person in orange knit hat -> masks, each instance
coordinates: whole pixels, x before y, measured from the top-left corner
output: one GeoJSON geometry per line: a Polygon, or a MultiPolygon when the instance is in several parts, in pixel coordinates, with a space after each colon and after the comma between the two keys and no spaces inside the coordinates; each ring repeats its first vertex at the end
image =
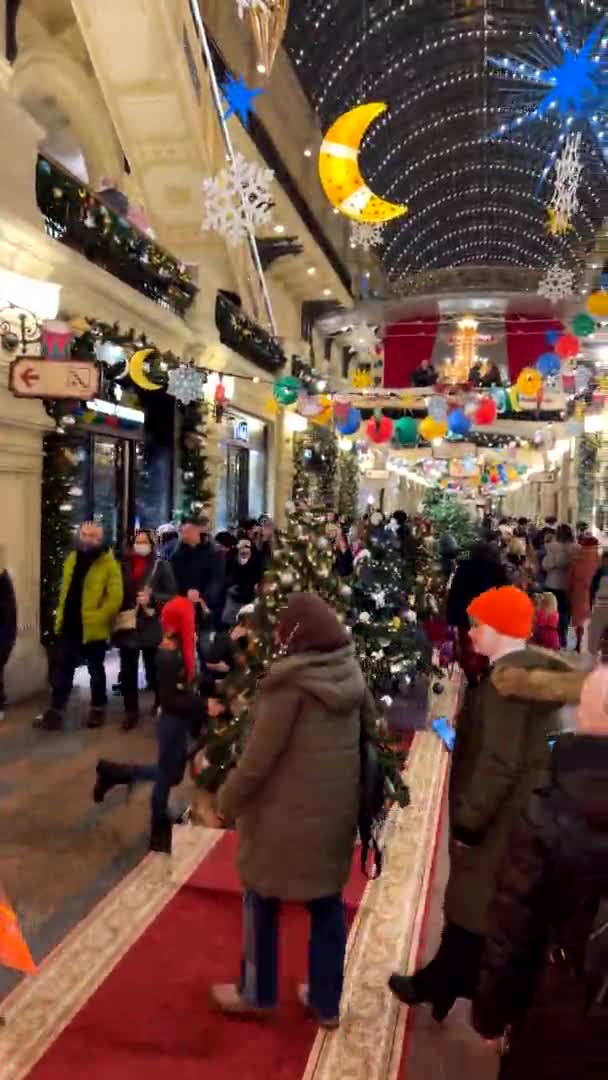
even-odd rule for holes
{"type": "Polygon", "coordinates": [[[526,644],[532,633],[534,608],[528,595],[514,586],[489,589],[470,602],[467,611],[471,621],[470,637],[475,651],[489,659],[490,668],[477,687],[468,687],[458,719],[449,790],[451,865],[444,905],[445,923],[440,947],[433,961],[412,976],[393,974],[388,983],[395,996],[409,1005],[431,1002],[435,1019],[442,1022],[459,996],[471,998],[475,991],[487,927],[488,912],[511,828],[532,791],[548,779],[551,737],[559,730],[561,706],[578,703],[584,675],[564,656],[526,644]]]}

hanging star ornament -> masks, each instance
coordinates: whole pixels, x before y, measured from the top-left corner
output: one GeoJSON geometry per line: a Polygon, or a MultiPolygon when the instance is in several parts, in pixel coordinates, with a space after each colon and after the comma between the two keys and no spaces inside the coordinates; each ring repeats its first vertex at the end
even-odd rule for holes
{"type": "Polygon", "coordinates": [[[223,119],[227,120],[234,115],[238,116],[242,123],[246,127],[253,109],[253,101],[266,91],[259,88],[248,88],[242,76],[234,78],[230,73],[220,87],[228,106],[223,119]]]}
{"type": "MultiPolygon", "coordinates": [[[[499,58],[489,56],[488,63],[506,79],[515,83],[518,91],[525,92],[527,101],[533,98],[532,106],[501,125],[491,138],[505,136],[524,124],[541,120],[554,120],[559,126],[561,136],[567,134],[574,124],[579,130],[586,126],[593,133],[604,161],[608,161],[608,142],[605,138],[605,126],[608,119],[608,82],[606,71],[608,52],[608,36],[604,34],[606,23],[606,16],[599,21],[578,48],[574,45],[562,26],[555,10],[550,9],[551,36],[534,42],[535,52],[532,62],[515,56],[499,58]]],[[[548,175],[550,163],[543,172],[543,177],[548,175]]],[[[556,155],[555,150],[551,155],[552,160],[556,155]]]]}

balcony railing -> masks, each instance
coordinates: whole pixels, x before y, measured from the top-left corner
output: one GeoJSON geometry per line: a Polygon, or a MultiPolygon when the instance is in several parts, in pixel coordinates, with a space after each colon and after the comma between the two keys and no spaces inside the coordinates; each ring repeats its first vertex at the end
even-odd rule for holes
{"type": "Polygon", "coordinates": [[[88,259],[159,305],[183,317],[191,306],[197,293],[197,287],[183,264],[125,218],[105,204],[102,198],[52,160],[40,154],[37,165],[36,188],[37,202],[45,220],[47,233],[55,239],[81,253],[88,259]]]}

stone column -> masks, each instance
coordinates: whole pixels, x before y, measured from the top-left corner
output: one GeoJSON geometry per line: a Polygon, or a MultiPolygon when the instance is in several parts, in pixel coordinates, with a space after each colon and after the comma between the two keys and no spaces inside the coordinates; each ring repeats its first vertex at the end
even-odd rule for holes
{"type": "MultiPolygon", "coordinates": [[[[43,230],[43,220],[36,202],[36,167],[38,148],[44,132],[12,94],[10,86],[12,69],[1,52],[0,57],[0,129],[5,147],[10,147],[10,152],[3,154],[3,171],[0,195],[0,213],[43,230]]],[[[0,18],[3,22],[4,5],[0,0],[0,18]]]]}

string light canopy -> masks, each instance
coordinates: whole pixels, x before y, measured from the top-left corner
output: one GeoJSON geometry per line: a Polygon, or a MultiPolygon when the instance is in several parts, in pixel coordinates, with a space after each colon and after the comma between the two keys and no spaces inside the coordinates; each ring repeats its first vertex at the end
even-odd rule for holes
{"type": "Polygon", "coordinates": [[[369,131],[360,151],[361,171],[370,187],[384,199],[409,205],[410,216],[386,224],[381,251],[387,276],[393,283],[423,271],[478,264],[546,269],[557,261],[578,274],[602,219],[608,193],[608,170],[600,146],[608,143],[608,123],[604,134],[602,100],[605,106],[605,51],[608,32],[604,6],[595,0],[558,0],[548,8],[542,0],[486,0],[476,4],[468,0],[406,0],[292,0],[285,43],[305,91],[318,114],[321,130],[326,130],[340,114],[366,101],[385,100],[390,108],[369,131]],[[558,156],[565,133],[581,129],[584,166],[579,192],[581,201],[569,233],[556,237],[546,234],[546,173],[558,156]],[[590,67],[575,57],[583,47],[590,67]],[[540,75],[527,79],[533,60],[540,75]],[[541,105],[547,94],[557,105],[541,105]],[[595,109],[586,107],[595,94],[595,109]],[[491,62],[506,58],[509,64],[491,62]]]}

